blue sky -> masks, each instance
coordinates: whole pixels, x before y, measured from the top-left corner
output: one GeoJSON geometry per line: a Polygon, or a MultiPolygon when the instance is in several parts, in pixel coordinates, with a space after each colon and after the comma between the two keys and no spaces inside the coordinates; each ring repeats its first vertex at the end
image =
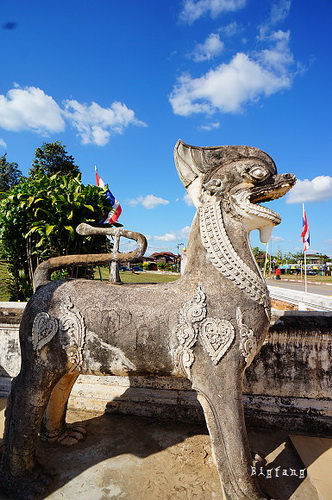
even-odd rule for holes
{"type": "MultiPolygon", "coordinates": [[[[98,166],[100,175],[121,203],[123,212],[119,220],[128,229],[141,232],[149,238],[149,252],[167,250],[176,252],[178,243],[186,243],[194,208],[188,204],[173,163],[173,148],[179,138],[195,147],[240,144],[260,147],[274,158],[280,173],[293,172],[299,181],[290,194],[268,205],[282,215],[282,224],[274,229],[270,245],[273,251],[292,252],[301,251],[302,202],[305,204],[311,232],[311,250],[332,255],[331,82],[332,0],[60,0],[56,2],[36,0],[2,0],[0,4],[0,44],[2,55],[2,70],[0,82],[0,155],[7,151],[7,159],[18,163],[24,174],[28,173],[35,149],[45,142],[62,141],[81,169],[83,183],[94,183],[94,164],[98,166]]],[[[253,246],[262,246],[255,231],[251,240],[253,246]]]]}

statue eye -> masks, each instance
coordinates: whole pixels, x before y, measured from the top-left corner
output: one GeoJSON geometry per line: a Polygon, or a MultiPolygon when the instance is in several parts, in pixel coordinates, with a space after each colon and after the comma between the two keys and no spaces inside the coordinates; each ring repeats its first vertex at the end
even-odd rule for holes
{"type": "Polygon", "coordinates": [[[269,173],[267,170],[262,167],[258,166],[255,166],[248,171],[248,174],[253,178],[257,180],[264,180],[267,176],[268,178],[269,173]]]}

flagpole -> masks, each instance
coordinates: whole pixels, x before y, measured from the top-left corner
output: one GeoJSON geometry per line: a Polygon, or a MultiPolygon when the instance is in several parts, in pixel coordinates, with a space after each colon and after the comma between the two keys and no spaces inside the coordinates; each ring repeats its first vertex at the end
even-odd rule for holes
{"type": "MultiPolygon", "coordinates": [[[[305,293],[307,293],[307,274],[306,257],[306,246],[304,245],[303,253],[304,255],[304,283],[305,293]]],[[[303,214],[303,221],[304,219],[305,210],[304,208],[304,204],[302,204],[303,214]]]]}
{"type": "MultiPolygon", "coordinates": [[[[111,192],[108,187],[104,182],[99,175],[97,166],[95,165],[94,167],[96,179],[96,185],[106,191],[105,193],[108,204],[108,212],[100,224],[114,224],[117,220],[121,214],[122,210],[120,203],[116,199],[111,192]]],[[[121,283],[118,267],[118,262],[114,261],[109,262],[110,276],[110,281],[117,283],[121,283]]],[[[119,239],[116,235],[114,239],[112,235],[106,235],[106,248],[115,253],[119,251],[119,239]]]]}
{"type": "Polygon", "coordinates": [[[304,280],[305,288],[305,292],[307,292],[307,280],[306,263],[306,250],[304,250],[304,280]]]}
{"type": "Polygon", "coordinates": [[[268,241],[266,244],[265,259],[264,266],[264,270],[263,274],[265,280],[266,277],[266,271],[267,263],[268,247],[268,241]]]}

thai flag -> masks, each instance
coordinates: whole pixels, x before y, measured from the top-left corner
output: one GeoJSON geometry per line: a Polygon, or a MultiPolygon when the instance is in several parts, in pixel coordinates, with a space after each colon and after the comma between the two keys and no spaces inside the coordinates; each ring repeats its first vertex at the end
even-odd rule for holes
{"type": "MultiPolygon", "coordinates": [[[[116,222],[121,214],[122,210],[121,206],[118,200],[114,196],[107,187],[106,194],[106,198],[108,202],[110,210],[109,211],[101,222],[100,224],[111,224],[116,222]]],[[[106,186],[104,182],[101,178],[98,173],[97,167],[95,165],[96,185],[104,190],[106,186]]]]}
{"type": "Polygon", "coordinates": [[[304,250],[302,251],[307,251],[310,245],[310,235],[309,226],[306,214],[306,212],[303,204],[303,227],[301,235],[302,241],[304,245],[304,250]]]}

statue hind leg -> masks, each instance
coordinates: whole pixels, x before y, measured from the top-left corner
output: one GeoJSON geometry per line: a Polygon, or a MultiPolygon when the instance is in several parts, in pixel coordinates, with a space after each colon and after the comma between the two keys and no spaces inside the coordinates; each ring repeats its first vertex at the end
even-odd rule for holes
{"type": "Polygon", "coordinates": [[[213,453],[224,492],[224,499],[231,500],[262,500],[266,498],[259,488],[251,474],[250,465],[252,461],[247,436],[243,412],[242,399],[242,375],[239,368],[235,369],[230,364],[221,362],[219,366],[214,366],[210,363],[203,365],[203,370],[197,366],[195,361],[192,375],[193,387],[198,393],[198,398],[202,406],[212,442],[213,453]]]}
{"type": "Polygon", "coordinates": [[[65,374],[57,383],[53,390],[45,412],[42,424],[41,437],[43,440],[51,442],[58,442],[64,445],[72,445],[76,444],[85,437],[86,431],[85,427],[77,424],[69,425],[66,424],[66,413],[68,400],[73,386],[78,377],[79,373],[77,372],[65,374]]]}

